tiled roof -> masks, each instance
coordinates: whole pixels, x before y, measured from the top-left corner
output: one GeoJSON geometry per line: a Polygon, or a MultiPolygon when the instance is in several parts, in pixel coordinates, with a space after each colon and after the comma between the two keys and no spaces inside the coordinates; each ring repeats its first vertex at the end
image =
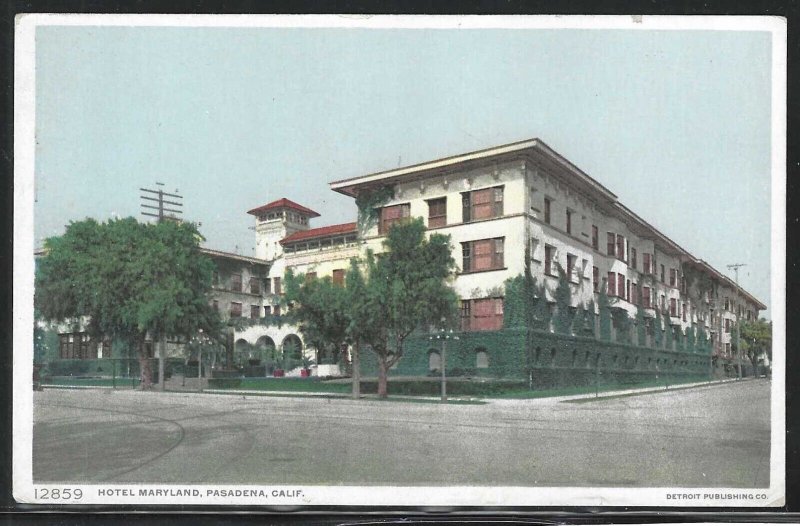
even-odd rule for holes
{"type": "Polygon", "coordinates": [[[283,244],[304,240],[343,234],[357,233],[357,226],[355,222],[349,223],[339,224],[295,232],[286,237],[279,242],[283,244]]]}
{"type": "Polygon", "coordinates": [[[289,208],[307,215],[310,217],[319,217],[320,214],[310,209],[292,201],[286,198],[282,198],[267,204],[248,211],[247,213],[253,215],[257,215],[264,212],[272,210],[276,210],[284,208],[289,208]]]}

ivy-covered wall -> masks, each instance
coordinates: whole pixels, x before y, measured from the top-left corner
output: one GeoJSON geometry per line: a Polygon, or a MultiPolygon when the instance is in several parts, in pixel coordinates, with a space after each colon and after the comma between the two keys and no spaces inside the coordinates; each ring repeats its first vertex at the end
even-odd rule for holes
{"type": "MultiPolygon", "coordinates": [[[[596,314],[594,305],[573,307],[565,287],[560,287],[556,305],[547,305],[543,287],[528,273],[506,281],[504,304],[504,329],[495,331],[453,333],[446,343],[446,373],[450,376],[480,376],[504,379],[526,380],[535,388],[546,388],[587,385],[597,382],[625,384],[667,377],[682,378],[707,378],[711,374],[709,345],[702,329],[690,329],[685,333],[669,325],[669,319],[657,315],[650,323],[653,337],[648,338],[644,314],[640,311],[634,319],[621,309],[614,309],[602,293],[599,299],[596,314]]],[[[442,341],[430,338],[429,334],[415,334],[406,341],[403,357],[389,373],[394,376],[422,376],[436,374],[431,368],[430,354],[434,352],[441,355],[442,341]]],[[[377,374],[377,361],[371,352],[364,350],[361,356],[362,375],[371,376],[377,374]]]]}

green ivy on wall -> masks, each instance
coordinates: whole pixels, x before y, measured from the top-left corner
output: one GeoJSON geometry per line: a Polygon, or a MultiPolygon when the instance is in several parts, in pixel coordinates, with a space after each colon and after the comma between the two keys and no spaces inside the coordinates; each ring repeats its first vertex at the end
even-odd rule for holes
{"type": "Polygon", "coordinates": [[[364,236],[365,232],[377,224],[380,216],[380,208],[394,197],[394,188],[390,186],[382,186],[375,189],[367,190],[363,190],[358,193],[355,200],[358,212],[357,224],[360,236],[364,236]]]}

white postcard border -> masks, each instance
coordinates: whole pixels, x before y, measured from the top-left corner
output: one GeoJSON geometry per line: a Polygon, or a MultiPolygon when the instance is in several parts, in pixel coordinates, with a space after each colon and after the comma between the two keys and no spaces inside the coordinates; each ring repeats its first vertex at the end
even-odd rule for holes
{"type": "Polygon", "coordinates": [[[785,18],[764,16],[553,16],[267,15],[161,15],[31,14],[17,16],[15,40],[14,235],[13,281],[14,285],[13,420],[13,496],[18,502],[50,504],[143,505],[388,506],[603,506],[764,507],[782,506],[785,501],[785,347],[786,59],[787,47],[785,18]],[[523,29],[581,29],[763,31],[772,34],[772,165],[771,314],[774,326],[771,419],[770,487],[766,489],[706,488],[497,487],[439,487],[252,485],[34,484],[32,478],[33,397],[32,393],[34,248],[33,225],[35,138],[35,27],[44,26],[125,26],[362,28],[371,29],[400,28],[455,29],[500,28],[523,29]],[[81,499],[50,500],[41,498],[41,491],[66,488],[81,490],[81,499]]]}

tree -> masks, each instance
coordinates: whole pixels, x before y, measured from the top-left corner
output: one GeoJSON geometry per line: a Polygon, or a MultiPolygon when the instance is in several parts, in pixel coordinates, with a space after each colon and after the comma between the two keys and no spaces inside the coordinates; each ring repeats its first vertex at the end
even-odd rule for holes
{"type": "MultiPolygon", "coordinates": [[[[758,369],[758,361],[762,355],[766,355],[771,362],[772,356],[772,322],[762,319],[750,321],[741,321],[739,331],[742,351],[752,363],[754,375],[758,369]]],[[[734,338],[734,349],[738,343],[734,338]]],[[[736,335],[735,328],[732,334],[736,335]]]]}
{"type": "Polygon", "coordinates": [[[420,218],[405,223],[393,225],[384,241],[385,252],[376,255],[368,250],[364,263],[363,273],[357,265],[351,265],[347,284],[353,283],[349,295],[350,331],[355,340],[367,346],[376,356],[378,363],[378,396],[387,397],[388,370],[403,357],[405,340],[417,329],[445,319],[452,323],[457,311],[457,296],[448,283],[452,279],[455,267],[448,235],[434,234],[425,239],[425,226],[420,218]]]}
{"type": "Polygon", "coordinates": [[[347,312],[347,292],[343,286],[334,284],[330,277],[314,278],[296,277],[290,268],[285,274],[286,292],[286,300],[294,305],[289,314],[290,319],[297,324],[306,341],[312,344],[317,350],[317,363],[327,357],[335,360],[342,344],[346,342],[350,319],[347,312]]]}
{"type": "Polygon", "coordinates": [[[149,336],[154,341],[169,337],[190,338],[202,329],[207,336],[221,341],[222,323],[210,304],[210,296],[213,262],[199,251],[199,242],[202,238],[193,224],[167,221],[154,224],[140,223],[132,218],[101,222],[91,219],[70,223],[63,235],[47,239],[45,245],[47,256],[43,258],[37,268],[35,290],[35,305],[44,318],[51,321],[84,321],[87,332],[93,335],[104,335],[119,339],[137,350],[141,366],[142,388],[150,388],[152,381],[151,365],[144,352],[144,341],[149,336]]]}

